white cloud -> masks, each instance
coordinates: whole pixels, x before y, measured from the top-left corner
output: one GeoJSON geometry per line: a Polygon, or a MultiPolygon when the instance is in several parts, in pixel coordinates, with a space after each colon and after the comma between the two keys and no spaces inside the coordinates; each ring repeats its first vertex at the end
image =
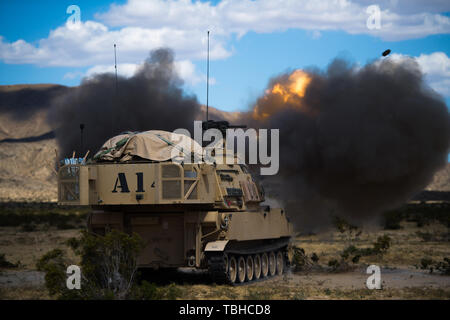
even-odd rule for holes
{"type": "MultiPolygon", "coordinates": [[[[117,43],[120,62],[129,63],[141,63],[152,49],[168,46],[174,50],[178,59],[204,59],[206,55],[206,30],[212,30],[210,59],[223,59],[231,55],[232,51],[227,49],[227,45],[233,35],[242,36],[251,31],[265,33],[285,30],[289,28],[309,30],[314,38],[326,30],[343,30],[352,34],[370,34],[388,40],[397,40],[422,37],[433,34],[450,34],[450,18],[436,13],[427,13],[422,10],[429,10],[429,6],[413,1],[414,11],[403,13],[400,1],[385,0],[380,1],[381,15],[381,29],[368,30],[366,22],[368,18],[366,11],[369,1],[361,0],[354,2],[347,0],[223,0],[216,5],[206,2],[186,0],[130,0],[123,5],[111,5],[107,12],[95,15],[99,21],[83,21],[75,28],[64,25],[50,31],[48,37],[38,41],[36,45],[22,40],[7,42],[0,36],[0,59],[7,63],[28,63],[43,66],[89,66],[108,63],[113,57],[113,44],[117,43]]],[[[446,2],[434,0],[435,5],[444,10],[450,6],[446,2]]]]}
{"type": "MultiPolygon", "coordinates": [[[[191,61],[187,60],[184,60],[180,61],[176,61],[175,63],[175,67],[179,77],[189,84],[191,85],[195,85],[200,82],[206,82],[206,75],[198,73],[195,69],[195,66],[191,61]]],[[[211,80],[210,78],[210,82],[211,84],[211,80]]]]}
{"type": "Polygon", "coordinates": [[[205,30],[210,29],[217,35],[229,35],[234,33],[241,36],[250,31],[261,32],[270,32],[292,28],[308,30],[343,30],[352,34],[371,34],[387,40],[397,40],[422,37],[431,34],[450,33],[450,18],[436,13],[436,8],[445,11],[450,10],[450,6],[447,1],[440,0],[429,3],[424,3],[417,0],[411,1],[400,1],[384,0],[375,2],[381,9],[381,30],[369,30],[366,25],[367,17],[366,8],[374,1],[324,0],[261,0],[257,1],[249,0],[223,0],[215,6],[208,2],[193,2],[189,0],[170,1],[156,0],[129,0],[125,5],[111,5],[108,12],[95,15],[98,19],[112,26],[137,26],[147,28],[156,28],[162,25],[168,25],[176,29],[205,30]],[[405,7],[412,8],[405,11],[405,7]]]}
{"type": "MultiPolygon", "coordinates": [[[[399,40],[423,37],[434,34],[450,34],[450,18],[438,13],[444,11],[450,11],[450,1],[432,0],[427,2],[398,0],[381,0],[376,2],[381,9],[381,28],[372,30],[367,29],[367,6],[374,4],[371,0],[223,0],[214,6],[209,2],[185,0],[130,0],[122,5],[113,4],[106,12],[95,15],[96,21],[83,21],[75,28],[65,25],[50,31],[48,36],[32,44],[20,39],[10,43],[0,36],[0,60],[6,63],[17,64],[32,64],[43,66],[89,67],[88,75],[112,68],[114,60],[113,43],[117,44],[118,61],[121,66],[119,72],[128,75],[132,74],[132,66],[139,64],[148,56],[150,50],[162,47],[171,47],[176,55],[179,73],[186,82],[195,84],[205,80],[205,75],[197,73],[191,61],[206,58],[206,30],[212,30],[210,59],[224,59],[233,54],[233,49],[228,47],[233,36],[241,37],[249,32],[268,33],[290,29],[306,29],[314,39],[327,30],[342,30],[351,34],[369,34],[387,40],[399,40]]],[[[448,83],[438,71],[443,65],[441,59],[448,61],[439,56],[418,58],[421,64],[428,68],[430,83],[440,92],[448,92],[448,83]]],[[[76,77],[76,74],[68,73],[67,78],[76,77]]]]}
{"type": "Polygon", "coordinates": [[[424,72],[428,82],[433,89],[445,96],[450,96],[450,58],[443,52],[435,52],[429,55],[422,54],[418,57],[416,59],[419,64],[424,72]]]}
{"type": "MultiPolygon", "coordinates": [[[[436,52],[429,54],[422,54],[417,57],[411,57],[416,60],[425,76],[426,81],[430,86],[432,88],[439,93],[445,96],[450,96],[450,58],[443,52],[436,52]]],[[[392,59],[397,60],[405,58],[407,56],[400,54],[393,54],[388,58],[392,59]]]]}
{"type": "Polygon", "coordinates": [[[429,55],[423,54],[416,58],[417,62],[421,65],[423,72],[430,75],[435,75],[437,74],[448,77],[450,78],[450,60],[448,56],[443,52],[435,52],[429,55]]]}
{"type": "MultiPolygon", "coordinates": [[[[102,23],[91,21],[81,22],[77,29],[70,28],[65,25],[51,31],[48,37],[39,41],[37,47],[20,39],[11,43],[5,42],[0,35],[0,59],[7,63],[18,64],[28,63],[43,66],[70,66],[79,67],[97,64],[104,64],[114,59],[113,43],[117,44],[118,59],[127,63],[140,63],[147,57],[150,50],[162,47],[169,47],[174,50],[178,58],[187,59],[197,59],[206,57],[206,33],[202,31],[186,30],[175,30],[165,27],[157,29],[151,29],[139,27],[125,27],[118,30],[111,30],[102,23]]],[[[224,48],[224,43],[215,40],[211,45],[210,53],[211,59],[219,59],[228,57],[231,53],[224,48]]]]}

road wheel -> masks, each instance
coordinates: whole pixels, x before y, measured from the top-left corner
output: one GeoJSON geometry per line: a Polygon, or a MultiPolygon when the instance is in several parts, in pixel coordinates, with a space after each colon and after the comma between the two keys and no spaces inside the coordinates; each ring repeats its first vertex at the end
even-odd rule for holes
{"type": "Polygon", "coordinates": [[[254,264],[254,277],[256,280],[260,278],[261,276],[261,258],[259,254],[258,254],[253,257],[254,264]]]}
{"type": "Polygon", "coordinates": [[[246,280],[246,264],[245,260],[243,256],[240,256],[238,260],[238,270],[237,268],[238,274],[238,280],[241,284],[242,283],[246,280]]]}
{"type": "Polygon", "coordinates": [[[231,283],[235,283],[236,282],[237,274],[237,268],[238,270],[236,258],[234,256],[230,256],[232,257],[229,260],[229,264],[228,273],[229,279],[231,283]]]}
{"type": "Polygon", "coordinates": [[[276,273],[276,257],[274,252],[272,250],[269,254],[269,270],[270,276],[274,276],[276,273]]]}
{"type": "Polygon", "coordinates": [[[282,275],[284,271],[284,257],[282,252],[280,251],[278,251],[276,257],[276,265],[277,273],[278,275],[282,275]]]}
{"type": "Polygon", "coordinates": [[[269,263],[268,261],[268,257],[267,253],[263,253],[261,257],[261,265],[262,277],[267,277],[268,275],[268,267],[269,263]]]}
{"type": "Polygon", "coordinates": [[[248,255],[246,261],[246,265],[247,279],[248,281],[252,281],[254,277],[254,261],[252,256],[250,255],[248,255]]]}
{"type": "Polygon", "coordinates": [[[228,272],[229,263],[228,256],[227,254],[224,254],[223,259],[224,267],[226,275],[228,272]]]}

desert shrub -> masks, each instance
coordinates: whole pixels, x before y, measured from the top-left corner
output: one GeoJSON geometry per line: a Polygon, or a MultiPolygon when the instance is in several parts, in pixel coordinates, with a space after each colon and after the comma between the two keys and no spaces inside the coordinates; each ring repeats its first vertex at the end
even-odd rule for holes
{"type": "Polygon", "coordinates": [[[175,300],[182,296],[182,290],[176,285],[172,283],[166,286],[162,287],[157,286],[155,283],[150,283],[144,280],[138,285],[134,285],[130,293],[129,298],[137,300],[160,300],[164,299],[171,300],[175,300]]]}
{"type": "Polygon", "coordinates": [[[344,249],[340,255],[344,260],[348,259],[349,257],[357,252],[358,252],[358,250],[354,245],[350,245],[344,249]]]}
{"type": "Polygon", "coordinates": [[[80,244],[80,240],[74,237],[72,237],[67,240],[65,244],[71,248],[71,249],[75,251],[76,250],[77,250],[80,244]]]}
{"type": "Polygon", "coordinates": [[[422,258],[419,267],[420,269],[427,270],[432,274],[435,270],[441,273],[446,275],[450,275],[450,258],[446,257],[441,261],[435,261],[429,258],[422,258]]]}
{"type": "Polygon", "coordinates": [[[308,256],[303,248],[301,248],[293,246],[291,249],[293,251],[292,264],[294,271],[303,271],[311,269],[314,265],[316,265],[319,259],[319,258],[316,253],[313,253],[310,258],[308,256]]]}
{"type": "Polygon", "coordinates": [[[388,235],[384,235],[378,237],[376,242],[373,245],[373,253],[376,254],[383,254],[390,248],[392,240],[388,235]]]}
{"type": "Polygon", "coordinates": [[[182,295],[182,290],[174,284],[172,283],[162,289],[163,291],[163,295],[164,299],[173,300],[174,300],[182,295]]]}
{"type": "Polygon", "coordinates": [[[311,260],[315,263],[318,263],[319,259],[319,258],[315,252],[313,252],[311,256],[311,260]]]}
{"type": "Polygon", "coordinates": [[[64,253],[61,249],[53,249],[42,256],[38,261],[36,265],[37,270],[45,272],[45,285],[50,295],[55,295],[59,294],[63,296],[69,295],[70,293],[66,286],[66,267],[68,263],[64,253]]]}
{"type": "MultiPolygon", "coordinates": [[[[433,263],[433,260],[428,258],[423,258],[422,260],[421,258],[420,268],[423,269],[429,269],[430,265],[431,267],[433,263]]],[[[434,269],[431,269],[431,273],[432,271],[434,269]]]]}
{"type": "Polygon", "coordinates": [[[332,271],[336,271],[341,265],[341,263],[336,259],[332,259],[328,261],[328,266],[331,267],[332,271]]]}
{"type": "Polygon", "coordinates": [[[338,216],[334,216],[332,222],[334,226],[339,232],[343,234],[346,233],[347,237],[351,238],[359,236],[361,234],[362,230],[358,227],[350,223],[346,220],[343,218],[338,216]]]}
{"type": "Polygon", "coordinates": [[[390,247],[391,243],[391,239],[387,234],[382,236],[378,237],[376,242],[374,242],[372,247],[366,248],[357,248],[356,246],[352,245],[347,246],[340,254],[340,260],[334,259],[329,260],[328,265],[331,269],[331,271],[346,271],[352,266],[350,265],[359,263],[361,257],[366,256],[377,255],[381,255],[385,254],[390,247]]]}
{"type": "MultiPolygon", "coordinates": [[[[129,297],[134,282],[137,269],[137,258],[143,246],[143,240],[136,234],[129,235],[115,229],[103,236],[92,234],[83,230],[79,239],[74,238],[69,240],[68,244],[80,258],[80,266],[82,273],[80,290],[69,290],[66,286],[66,268],[71,264],[65,258],[62,250],[56,249],[44,255],[37,264],[38,270],[46,271],[46,285],[51,295],[55,295],[62,299],[124,299],[129,297]]],[[[148,294],[149,289],[144,287],[144,293],[148,294]]]]}
{"type": "Polygon", "coordinates": [[[150,283],[144,280],[145,281],[142,281],[140,285],[135,285],[133,288],[131,296],[133,299],[140,300],[160,300],[163,298],[163,294],[156,284],[152,283],[150,283]]]}
{"type": "Polygon", "coordinates": [[[446,257],[443,260],[443,261],[437,263],[436,268],[438,271],[446,275],[450,275],[450,258],[446,257]]]}
{"type": "Polygon", "coordinates": [[[50,251],[45,254],[40,258],[36,264],[36,267],[38,271],[46,271],[46,268],[51,264],[55,264],[59,265],[64,266],[66,261],[65,260],[64,253],[61,249],[57,248],[50,251]]]}
{"type": "Polygon", "coordinates": [[[296,247],[292,247],[293,255],[292,260],[292,264],[294,268],[294,271],[299,271],[303,269],[306,264],[306,256],[305,252],[303,248],[296,247]]]}
{"type": "Polygon", "coordinates": [[[5,258],[5,254],[0,254],[0,268],[7,268],[5,269],[12,268],[16,268],[18,267],[18,263],[15,264],[9,261],[5,258]]]}
{"type": "Polygon", "coordinates": [[[81,258],[81,267],[89,285],[96,289],[105,290],[113,293],[116,298],[125,298],[131,288],[137,269],[137,258],[143,246],[143,242],[139,235],[135,234],[131,235],[114,230],[103,236],[94,235],[88,232],[84,231],[79,246],[75,251],[81,258]]]}

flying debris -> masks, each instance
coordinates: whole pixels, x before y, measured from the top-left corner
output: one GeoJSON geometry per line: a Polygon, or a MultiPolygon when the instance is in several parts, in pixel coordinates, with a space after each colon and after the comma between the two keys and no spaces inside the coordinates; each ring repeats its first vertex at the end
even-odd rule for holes
{"type": "Polygon", "coordinates": [[[390,51],[392,50],[389,49],[385,50],[382,54],[382,56],[386,57],[388,55],[392,52],[390,51]]]}

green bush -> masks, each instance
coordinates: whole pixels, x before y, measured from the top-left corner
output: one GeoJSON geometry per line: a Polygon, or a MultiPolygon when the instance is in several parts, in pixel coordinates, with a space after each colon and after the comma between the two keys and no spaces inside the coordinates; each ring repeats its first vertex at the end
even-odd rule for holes
{"type": "Polygon", "coordinates": [[[165,299],[172,300],[174,300],[182,295],[182,290],[174,284],[172,283],[163,289],[163,294],[165,299]]]}
{"type": "Polygon", "coordinates": [[[337,230],[341,233],[343,233],[348,232],[349,234],[356,233],[357,233],[358,236],[360,234],[360,230],[357,226],[353,225],[343,218],[338,216],[334,216],[333,219],[333,224],[337,230]]]}
{"type": "Polygon", "coordinates": [[[450,258],[446,257],[441,261],[435,261],[429,258],[425,258],[421,259],[420,265],[420,269],[427,270],[431,273],[436,270],[437,271],[441,273],[446,275],[450,275],[450,258]]]}
{"type": "MultiPolygon", "coordinates": [[[[137,269],[137,258],[143,247],[143,240],[136,234],[131,235],[114,230],[103,236],[95,235],[83,230],[80,238],[69,239],[68,244],[80,258],[80,266],[82,273],[80,290],[68,290],[66,286],[66,268],[71,264],[66,259],[62,250],[56,249],[49,252],[40,259],[37,265],[38,270],[46,272],[45,281],[50,294],[62,299],[124,299],[129,297],[133,286],[137,269]]],[[[144,287],[144,297],[150,289],[144,287]]]]}
{"type": "Polygon", "coordinates": [[[66,286],[66,267],[69,265],[64,253],[61,249],[53,249],[42,256],[38,261],[36,265],[37,270],[40,271],[45,272],[45,285],[50,295],[58,295],[66,297],[71,294],[66,286]]]}
{"type": "Polygon", "coordinates": [[[378,237],[376,242],[374,242],[372,247],[366,248],[357,248],[356,246],[352,245],[347,246],[340,254],[341,260],[333,259],[328,262],[328,266],[331,267],[331,271],[344,270],[348,269],[350,266],[350,262],[354,264],[359,263],[361,257],[366,256],[376,255],[380,255],[385,254],[390,247],[391,243],[391,239],[387,234],[382,236],[378,237]]]}
{"type": "Polygon", "coordinates": [[[172,283],[167,286],[163,287],[158,287],[155,283],[150,283],[144,280],[138,285],[134,285],[132,290],[130,293],[129,298],[137,300],[160,300],[164,299],[171,300],[175,300],[182,296],[182,290],[176,285],[172,283]]]}
{"type": "Polygon", "coordinates": [[[318,262],[319,258],[316,253],[314,253],[312,255],[310,259],[306,254],[304,249],[302,248],[297,247],[293,246],[291,249],[293,251],[292,264],[293,268],[294,266],[294,271],[303,271],[309,269],[315,264],[318,262]]]}
{"type": "Polygon", "coordinates": [[[161,300],[163,297],[163,292],[158,288],[156,284],[152,283],[150,283],[144,280],[140,285],[135,285],[133,288],[132,294],[132,298],[138,300],[161,300]]]}
{"type": "Polygon", "coordinates": [[[315,252],[313,252],[311,256],[311,260],[315,263],[318,263],[319,259],[319,258],[315,252]]]}
{"type": "Polygon", "coordinates": [[[36,267],[38,271],[46,271],[47,267],[54,264],[64,267],[66,261],[65,260],[64,253],[61,249],[57,248],[50,251],[45,254],[40,258],[36,264],[36,267]]]}
{"type": "Polygon", "coordinates": [[[387,235],[383,235],[383,236],[378,237],[376,242],[373,245],[373,252],[376,254],[383,254],[390,248],[392,239],[387,235]]]}
{"type": "Polygon", "coordinates": [[[339,261],[336,259],[332,259],[328,261],[328,266],[332,268],[332,271],[336,271],[340,266],[341,265],[339,261]]]}

